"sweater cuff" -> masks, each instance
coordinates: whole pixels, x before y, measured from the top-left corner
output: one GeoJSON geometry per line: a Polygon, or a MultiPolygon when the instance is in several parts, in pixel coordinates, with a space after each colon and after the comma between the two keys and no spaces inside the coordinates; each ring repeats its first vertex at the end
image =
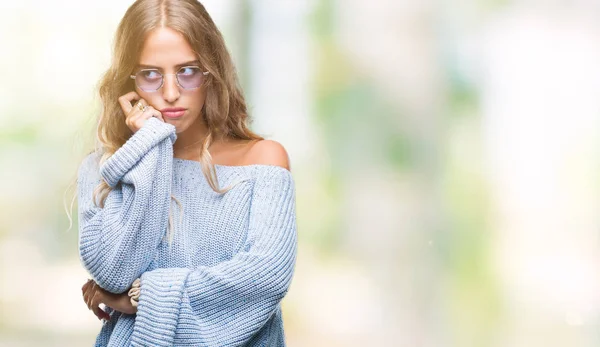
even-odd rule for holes
{"type": "Polygon", "coordinates": [[[100,168],[100,173],[109,186],[114,188],[125,174],[151,149],[167,137],[171,138],[173,144],[177,137],[175,127],[171,124],[166,123],[154,117],[147,120],[142,127],[129,138],[124,145],[120,148],[110,157],[105,162],[100,168]]]}
{"type": "Polygon", "coordinates": [[[184,268],[170,268],[166,269],[158,269],[144,273],[141,278],[140,289],[141,288],[132,340],[133,346],[172,346],[178,321],[183,295],[187,278],[191,270],[184,268]]]}

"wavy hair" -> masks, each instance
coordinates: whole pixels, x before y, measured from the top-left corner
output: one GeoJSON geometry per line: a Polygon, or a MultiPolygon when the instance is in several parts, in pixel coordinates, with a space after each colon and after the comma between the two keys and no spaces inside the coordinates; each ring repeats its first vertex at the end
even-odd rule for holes
{"type": "MultiPolygon", "coordinates": [[[[208,149],[215,138],[227,138],[251,141],[264,139],[250,130],[248,126],[250,119],[236,70],[221,33],[202,4],[194,0],[137,0],[127,10],[116,31],[111,65],[100,80],[99,91],[101,110],[97,123],[96,151],[102,164],[112,155],[133,135],[125,123],[125,116],[117,99],[134,89],[134,82],[130,77],[138,62],[146,36],[153,30],[165,26],[182,34],[195,52],[203,70],[210,72],[205,81],[206,97],[201,116],[208,130],[207,136],[203,139],[201,152],[198,158],[207,181],[214,191],[223,194],[233,187],[219,188],[215,167],[208,149]]],[[[93,198],[101,208],[111,189],[103,179],[94,191],[93,198]]],[[[169,212],[169,233],[172,238],[172,216],[169,212]]],[[[176,203],[181,207],[178,201],[172,196],[176,203]]]]}

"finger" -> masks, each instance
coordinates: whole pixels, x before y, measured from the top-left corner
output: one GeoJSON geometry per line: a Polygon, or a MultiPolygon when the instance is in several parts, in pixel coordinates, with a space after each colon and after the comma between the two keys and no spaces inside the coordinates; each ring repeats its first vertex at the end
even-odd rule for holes
{"type": "Polygon", "coordinates": [[[134,107],[142,113],[145,111],[148,104],[143,98],[140,98],[134,105],[134,107]]]}
{"type": "Polygon", "coordinates": [[[92,285],[88,286],[83,294],[83,299],[86,305],[89,309],[89,303],[91,294],[92,294],[91,286],[92,285]]]}
{"type": "Polygon", "coordinates": [[[147,106],[145,110],[140,115],[135,118],[137,119],[130,121],[134,124],[135,128],[141,128],[146,121],[151,118],[156,116],[157,118],[160,113],[160,112],[155,109],[151,106],[147,106]]]}
{"type": "MultiPolygon", "coordinates": [[[[151,109],[153,110],[152,117],[155,117],[159,119],[164,123],[165,119],[160,111],[154,108],[151,109]]],[[[153,106],[149,106],[147,107],[151,107],[153,106]]]]}
{"type": "Polygon", "coordinates": [[[84,285],[86,288],[90,286],[91,284],[95,282],[93,279],[88,279],[84,285]]]}
{"type": "Polygon", "coordinates": [[[102,293],[98,288],[96,285],[96,289],[93,297],[90,302],[90,310],[96,315],[98,319],[103,319],[110,320],[110,315],[101,308],[100,309],[100,304],[104,301],[102,293]]]}
{"type": "Polygon", "coordinates": [[[87,292],[86,304],[90,310],[93,308],[93,300],[97,293],[97,289],[96,284],[97,283],[93,282],[87,292]]]}
{"type": "Polygon", "coordinates": [[[86,289],[90,286],[91,282],[91,280],[88,280],[82,287],[82,294],[85,293],[86,289]]]}
{"type": "Polygon", "coordinates": [[[131,103],[131,102],[135,100],[139,100],[142,98],[134,91],[125,94],[118,98],[118,101],[121,106],[122,109],[126,115],[130,113],[132,111],[133,107],[131,103]]]}
{"type": "Polygon", "coordinates": [[[94,307],[92,310],[92,311],[97,318],[100,319],[109,319],[109,315],[99,307],[94,307]]]}
{"type": "Polygon", "coordinates": [[[131,124],[137,124],[142,119],[146,119],[145,113],[149,111],[150,105],[149,107],[145,101],[146,100],[140,99],[134,106],[130,116],[128,117],[127,121],[131,124]]]}
{"type": "Polygon", "coordinates": [[[101,293],[98,291],[96,291],[90,302],[90,309],[92,309],[99,306],[102,302],[101,293]]]}
{"type": "Polygon", "coordinates": [[[147,106],[147,110],[146,111],[150,113],[150,117],[155,117],[159,119],[163,122],[165,122],[162,113],[158,110],[157,110],[151,106],[147,106]]]}
{"type": "Polygon", "coordinates": [[[131,111],[128,113],[126,113],[126,120],[128,120],[131,122],[135,122],[144,111],[146,107],[146,103],[144,99],[140,99],[133,105],[131,111]]]}
{"type": "Polygon", "coordinates": [[[108,313],[98,306],[94,306],[92,309],[92,312],[96,315],[98,319],[103,319],[110,320],[110,316],[108,313]]]}
{"type": "Polygon", "coordinates": [[[87,308],[91,310],[92,309],[91,302],[93,298],[94,294],[94,293],[93,289],[89,289],[84,298],[87,308]]]}
{"type": "Polygon", "coordinates": [[[131,128],[136,129],[140,129],[143,125],[147,119],[151,118],[153,114],[157,111],[151,107],[153,106],[148,105],[144,99],[140,99],[134,107],[135,111],[132,111],[131,117],[126,120],[126,124],[131,128]]]}
{"type": "Polygon", "coordinates": [[[133,91],[119,97],[119,102],[124,111],[131,111],[133,101],[142,99],[141,98],[140,96],[137,92],[133,91]]]}

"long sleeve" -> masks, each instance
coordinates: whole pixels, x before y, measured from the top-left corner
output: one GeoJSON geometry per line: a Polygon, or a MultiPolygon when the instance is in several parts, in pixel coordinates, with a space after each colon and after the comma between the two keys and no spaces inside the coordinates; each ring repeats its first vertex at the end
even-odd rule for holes
{"type": "Polygon", "coordinates": [[[151,117],[128,141],[99,167],[94,153],[86,157],[80,166],[78,172],[79,248],[81,262],[98,284],[103,288],[114,293],[121,293],[127,290],[133,281],[145,271],[157,252],[157,248],[167,228],[171,189],[173,145],[177,137],[174,126],[151,117]],[[101,176],[112,188],[105,201],[104,207],[100,208],[94,204],[92,196],[94,190],[101,181],[101,176]]]}
{"type": "Polygon", "coordinates": [[[162,268],[144,273],[141,278],[141,291],[132,341],[134,346],[173,346],[176,333],[178,338],[197,346],[238,346],[248,342],[257,331],[262,328],[278,307],[280,302],[287,292],[293,276],[297,251],[297,239],[295,205],[295,190],[292,176],[288,170],[274,166],[264,166],[254,183],[248,231],[239,252],[230,259],[212,266],[204,266],[193,269],[181,268],[162,268]]]}

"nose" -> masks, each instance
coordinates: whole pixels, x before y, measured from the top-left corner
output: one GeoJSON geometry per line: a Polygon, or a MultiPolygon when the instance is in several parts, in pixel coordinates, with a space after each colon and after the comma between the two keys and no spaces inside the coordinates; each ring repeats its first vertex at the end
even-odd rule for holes
{"type": "Polygon", "coordinates": [[[177,83],[176,77],[173,73],[168,75],[166,74],[162,77],[164,78],[163,85],[163,99],[169,103],[173,103],[180,97],[180,92],[179,87],[177,83]]]}

